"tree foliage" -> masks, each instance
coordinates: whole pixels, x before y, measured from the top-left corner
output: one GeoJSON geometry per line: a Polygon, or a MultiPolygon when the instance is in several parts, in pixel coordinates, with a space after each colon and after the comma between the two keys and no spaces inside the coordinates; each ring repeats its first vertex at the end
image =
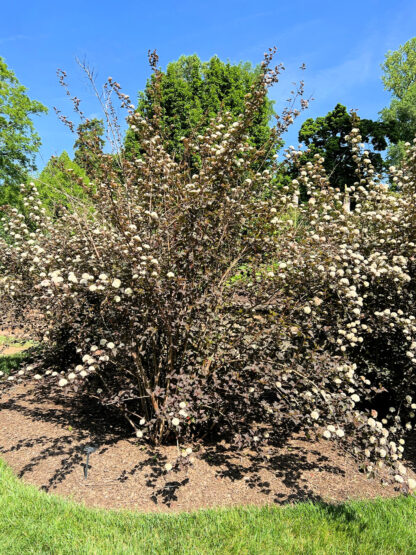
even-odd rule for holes
{"type": "Polygon", "coordinates": [[[15,203],[18,192],[17,185],[25,181],[27,174],[35,169],[34,157],[41,144],[39,135],[35,131],[32,116],[48,112],[47,108],[37,101],[31,100],[26,93],[27,89],[21,85],[13,71],[8,68],[4,59],[0,57],[0,203],[15,203]]]}
{"type": "Polygon", "coordinates": [[[70,207],[77,203],[89,203],[90,195],[93,191],[86,173],[74,160],[73,162],[65,150],[59,157],[52,156],[38,177],[34,181],[39,194],[39,198],[43,206],[47,209],[47,213],[55,216],[59,214],[63,207],[70,207]]]}
{"type": "Polygon", "coordinates": [[[373,165],[376,172],[381,172],[383,168],[383,160],[379,152],[387,148],[387,138],[390,132],[388,124],[367,119],[360,119],[357,115],[349,113],[344,105],[337,104],[334,109],[325,116],[314,119],[310,118],[303,123],[299,133],[299,141],[307,145],[310,151],[306,158],[311,160],[316,153],[324,157],[324,166],[332,186],[344,189],[346,185],[352,185],[356,180],[356,164],[351,143],[347,139],[351,131],[355,127],[359,129],[363,142],[368,144],[372,150],[368,151],[368,157],[373,165]]]}
{"type": "MultiPolygon", "coordinates": [[[[166,72],[162,72],[158,81],[159,86],[155,88],[155,74],[147,83],[145,90],[139,94],[138,112],[148,119],[152,117],[160,110],[160,123],[165,149],[179,159],[184,151],[183,138],[189,138],[191,133],[203,133],[206,129],[209,121],[221,111],[230,111],[234,122],[244,109],[245,98],[254,82],[260,76],[260,68],[253,68],[250,63],[241,63],[234,65],[229,62],[223,62],[216,55],[207,62],[202,62],[197,55],[179,57],[177,61],[168,64],[166,72]]],[[[273,114],[272,101],[265,97],[247,130],[251,143],[257,147],[266,143],[270,135],[269,123],[273,114]]],[[[140,150],[136,134],[130,129],[126,137],[125,146],[127,156],[131,156],[140,150]]]]}
{"type": "Polygon", "coordinates": [[[85,121],[78,126],[77,131],[78,137],[74,144],[74,161],[79,167],[84,169],[88,177],[98,178],[100,160],[102,155],[105,142],[103,138],[104,132],[104,128],[103,121],[96,118],[85,121]]]}
{"type": "Polygon", "coordinates": [[[412,38],[395,51],[390,51],[386,54],[385,61],[382,67],[384,73],[382,77],[386,90],[390,91],[392,95],[390,105],[382,110],[381,114],[382,120],[394,130],[391,137],[392,141],[389,150],[389,163],[398,164],[403,160],[405,151],[404,142],[411,142],[416,135],[416,38],[412,38]]]}

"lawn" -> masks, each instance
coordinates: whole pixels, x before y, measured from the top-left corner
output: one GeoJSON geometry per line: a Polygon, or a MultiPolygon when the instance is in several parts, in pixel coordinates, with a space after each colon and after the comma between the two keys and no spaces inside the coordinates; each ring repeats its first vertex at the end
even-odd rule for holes
{"type": "Polygon", "coordinates": [[[33,342],[24,339],[20,340],[12,336],[0,335],[0,371],[7,375],[12,371],[16,371],[27,356],[26,350],[35,345],[33,342]],[[1,349],[10,348],[18,352],[13,352],[13,354],[3,354],[1,349]]]}
{"type": "Polygon", "coordinates": [[[170,515],[145,514],[87,509],[76,504],[39,491],[35,487],[25,485],[15,477],[6,465],[0,461],[0,553],[15,554],[151,554],[283,554],[294,553],[367,554],[416,553],[416,499],[407,497],[369,502],[353,502],[337,506],[307,503],[281,508],[245,508],[206,510],[188,514],[170,515]]]}

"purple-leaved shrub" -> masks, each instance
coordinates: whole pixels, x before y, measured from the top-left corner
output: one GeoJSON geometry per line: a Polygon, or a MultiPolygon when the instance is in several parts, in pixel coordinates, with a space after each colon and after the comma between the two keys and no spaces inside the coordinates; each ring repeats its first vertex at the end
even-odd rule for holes
{"type": "Polygon", "coordinates": [[[272,51],[262,64],[263,71],[246,100],[246,110],[235,123],[226,111],[214,119],[206,132],[184,139],[184,159],[176,161],[166,152],[157,115],[150,121],[140,116],[116,86],[115,91],[129,108],[128,124],[140,139],[141,155],[135,160],[115,164],[113,156],[103,155],[92,207],[76,203],[53,221],[43,209],[34,185],[23,186],[25,211],[4,207],[3,226],[8,238],[1,240],[0,289],[2,307],[29,318],[34,314],[48,360],[55,359],[58,369],[45,368],[40,374],[66,388],[78,388],[120,412],[139,438],[157,443],[176,438],[184,442],[213,432],[239,445],[261,445],[291,429],[302,429],[342,443],[371,472],[387,462],[397,482],[406,484],[405,469],[401,462],[406,435],[413,427],[416,410],[414,371],[416,364],[415,278],[416,229],[416,146],[408,145],[408,156],[403,168],[390,168],[397,189],[393,191],[379,181],[356,128],[348,136],[354,150],[357,179],[342,191],[331,187],[320,156],[302,166],[301,152],[289,147],[284,163],[267,156],[298,112],[288,108],[277,122],[269,143],[260,149],[251,146],[245,131],[268,90],[278,79],[279,68],[271,69],[272,51]],[[275,187],[276,175],[286,166],[298,177],[285,186],[275,187]]]}

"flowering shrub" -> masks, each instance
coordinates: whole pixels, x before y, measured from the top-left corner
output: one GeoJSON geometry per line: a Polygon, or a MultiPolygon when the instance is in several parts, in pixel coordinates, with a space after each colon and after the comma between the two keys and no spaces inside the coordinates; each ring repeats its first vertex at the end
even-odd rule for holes
{"type": "Polygon", "coordinates": [[[393,193],[378,181],[356,128],[349,135],[357,165],[356,180],[341,191],[330,186],[319,155],[302,167],[301,152],[289,148],[285,162],[299,177],[280,189],[270,185],[281,166],[275,158],[272,169],[261,171],[261,162],[299,112],[287,109],[272,130],[271,143],[258,149],[250,145],[245,131],[270,86],[278,80],[279,68],[270,69],[271,52],[263,63],[263,73],[246,99],[246,110],[234,124],[226,112],[217,117],[206,132],[184,140],[184,159],[178,163],[165,151],[157,116],[150,121],[137,114],[117,84],[111,85],[129,108],[129,124],[141,141],[141,156],[116,168],[112,157],[103,155],[102,169],[107,161],[106,181],[96,183],[95,209],[74,207],[54,221],[42,209],[35,186],[24,186],[26,213],[4,208],[4,226],[9,238],[1,243],[0,280],[2,306],[19,314],[42,314],[40,328],[45,351],[58,367],[42,371],[62,387],[81,389],[122,413],[138,436],[156,443],[175,438],[186,440],[213,432],[239,444],[260,445],[293,428],[313,431],[341,443],[364,463],[369,473],[386,461],[392,466],[396,481],[403,484],[406,472],[401,462],[406,432],[412,429],[416,406],[413,375],[416,362],[415,281],[416,215],[416,146],[409,147],[408,160],[402,169],[390,168],[398,191],[393,193]],[[299,190],[306,191],[307,202],[301,202],[299,190]]]}

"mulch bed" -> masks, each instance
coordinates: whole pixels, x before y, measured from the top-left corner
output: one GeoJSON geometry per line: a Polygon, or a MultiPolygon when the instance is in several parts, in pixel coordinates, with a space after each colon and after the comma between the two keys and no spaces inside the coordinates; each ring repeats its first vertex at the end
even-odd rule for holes
{"type": "MultiPolygon", "coordinates": [[[[268,460],[260,460],[253,451],[236,452],[223,443],[201,445],[193,454],[195,461],[187,470],[165,472],[164,466],[168,462],[174,462],[178,455],[177,446],[167,446],[155,449],[142,444],[135,438],[127,437],[120,423],[106,415],[96,407],[61,391],[57,392],[43,384],[24,381],[15,385],[9,384],[0,391],[0,457],[7,462],[24,482],[34,484],[43,490],[71,498],[88,506],[156,512],[177,512],[217,506],[281,504],[306,500],[340,502],[349,499],[399,495],[399,488],[393,485],[383,486],[379,479],[368,479],[359,470],[353,459],[338,451],[336,446],[324,440],[311,442],[301,433],[282,440],[282,444],[267,448],[268,460]],[[90,457],[88,478],[84,480],[85,447],[91,445],[99,447],[90,457]]],[[[410,467],[409,475],[415,476],[410,467]]]]}

